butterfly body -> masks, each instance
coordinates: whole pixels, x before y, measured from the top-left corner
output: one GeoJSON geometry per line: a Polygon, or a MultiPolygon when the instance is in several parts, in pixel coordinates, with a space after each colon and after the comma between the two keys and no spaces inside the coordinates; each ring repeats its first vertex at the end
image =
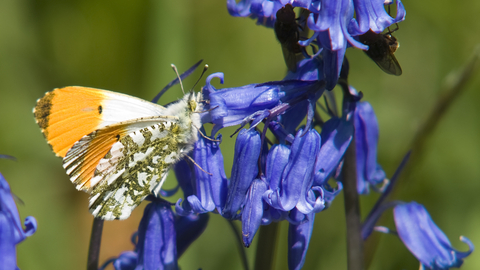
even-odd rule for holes
{"type": "Polygon", "coordinates": [[[201,125],[200,115],[194,111],[201,110],[200,94],[188,93],[182,99],[165,107],[130,96],[104,90],[81,87],[65,87],[48,93],[38,101],[34,111],[35,117],[53,151],[63,159],[63,166],[78,190],[87,191],[90,195],[90,211],[94,216],[108,220],[127,218],[146,196],[152,193],[157,196],[171,166],[181,159],[193,149],[193,145],[198,139],[198,129],[201,125]]]}

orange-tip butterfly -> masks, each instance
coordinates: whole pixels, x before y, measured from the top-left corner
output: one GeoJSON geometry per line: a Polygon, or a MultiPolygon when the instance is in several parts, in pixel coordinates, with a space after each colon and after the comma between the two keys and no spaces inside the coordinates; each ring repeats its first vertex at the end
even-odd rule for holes
{"type": "Polygon", "coordinates": [[[183,98],[165,107],[128,95],[92,88],[73,86],[53,90],[38,100],[33,112],[37,122],[55,154],[63,158],[63,166],[76,188],[90,194],[89,205],[90,212],[96,217],[108,220],[128,218],[134,208],[140,204],[146,196],[152,193],[157,196],[171,166],[184,157],[193,149],[193,145],[198,139],[198,130],[202,125],[199,113],[202,109],[201,94],[187,93],[183,98]]]}

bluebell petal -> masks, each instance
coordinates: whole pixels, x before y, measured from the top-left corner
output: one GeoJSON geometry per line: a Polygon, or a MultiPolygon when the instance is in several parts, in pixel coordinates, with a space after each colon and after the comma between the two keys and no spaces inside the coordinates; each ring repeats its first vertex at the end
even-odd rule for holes
{"type": "MultiPolygon", "coordinates": [[[[288,162],[289,158],[291,152],[289,147],[283,144],[282,144],[272,146],[268,154],[267,158],[265,174],[268,183],[271,190],[275,190],[280,189],[282,177],[283,172],[288,162]]],[[[288,212],[276,209],[268,205],[267,204],[262,220],[262,225],[267,225],[273,222],[277,222],[285,219],[288,212]]]]}
{"type": "MultiPolygon", "coordinates": [[[[304,137],[310,136],[305,140],[311,140],[310,148],[312,148],[311,153],[310,168],[307,169],[309,175],[306,175],[303,181],[302,186],[301,194],[296,205],[297,210],[304,214],[308,214],[314,211],[318,212],[324,209],[323,189],[315,189],[320,196],[316,197],[312,188],[314,180],[316,160],[319,155],[321,142],[321,138],[316,130],[310,130],[304,137]]],[[[310,154],[304,150],[306,155],[310,154]]]]}
{"type": "Polygon", "coordinates": [[[274,26],[276,13],[283,5],[278,1],[252,0],[241,0],[237,4],[235,0],[227,0],[227,8],[230,14],[231,15],[237,17],[246,17],[248,16],[254,19],[257,19],[257,24],[261,24],[271,28],[274,26]]]}
{"type": "Polygon", "coordinates": [[[323,188],[324,197],[325,203],[325,208],[328,208],[332,202],[336,197],[343,189],[343,187],[342,183],[338,181],[337,184],[338,185],[334,188],[333,188],[327,183],[322,186],[323,188]]]}
{"type": "Polygon", "coordinates": [[[185,251],[205,230],[209,220],[209,214],[199,214],[201,215],[178,216],[175,220],[175,228],[177,236],[177,254],[179,258],[185,251]]]}
{"type": "Polygon", "coordinates": [[[314,57],[301,60],[297,65],[296,72],[288,71],[288,73],[284,80],[299,80],[310,81],[323,80],[324,78],[323,72],[324,68],[324,63],[322,57],[316,56],[318,57],[314,57]]]}
{"type": "Polygon", "coordinates": [[[176,213],[179,215],[187,216],[193,213],[192,207],[187,199],[190,196],[194,195],[195,178],[192,166],[195,166],[192,164],[191,166],[186,160],[182,160],[173,166],[174,171],[178,182],[180,187],[183,191],[185,200],[179,199],[178,200],[175,206],[176,213]]]}
{"type": "Polygon", "coordinates": [[[160,189],[159,195],[162,197],[170,197],[176,194],[178,191],[180,187],[178,184],[177,186],[171,189],[165,190],[167,189],[160,189]]]}
{"type": "MultiPolygon", "coordinates": [[[[1,173],[0,176],[0,269],[16,269],[16,245],[23,241],[27,237],[32,235],[36,231],[37,223],[33,217],[26,217],[24,224],[26,229],[22,228],[20,217],[11,192],[9,185],[1,173]]],[[[7,156],[3,156],[0,158],[7,158],[7,156]]]]}
{"type": "Polygon", "coordinates": [[[194,176],[192,166],[194,165],[190,165],[185,159],[182,159],[174,165],[173,169],[178,183],[184,194],[184,198],[194,194],[195,177],[194,176]]]}
{"type": "Polygon", "coordinates": [[[307,190],[305,196],[302,197],[297,204],[295,208],[304,214],[317,213],[323,211],[327,206],[327,202],[325,199],[325,188],[317,186],[314,186],[307,190]]]}
{"type": "Polygon", "coordinates": [[[260,155],[261,145],[261,141],[260,134],[255,130],[249,130],[251,131],[241,132],[237,137],[235,148],[235,152],[230,182],[228,187],[228,191],[225,206],[222,212],[222,214],[225,218],[234,219],[238,217],[238,211],[240,211],[244,204],[246,193],[252,182],[258,176],[258,159],[260,155]]]}
{"type": "MultiPolygon", "coordinates": [[[[302,268],[305,261],[306,255],[311,237],[312,232],[314,225],[314,213],[304,215],[294,210],[291,211],[296,213],[294,214],[305,217],[297,217],[295,218],[304,220],[299,224],[294,224],[290,223],[288,233],[288,266],[290,270],[298,270],[302,268]]],[[[291,212],[290,216],[293,214],[291,212]]]]}
{"type": "Polygon", "coordinates": [[[9,216],[7,212],[0,211],[0,269],[16,269],[16,251],[15,232],[16,228],[11,220],[11,216],[9,216]]]}
{"type": "Polygon", "coordinates": [[[333,117],[326,122],[322,128],[321,136],[322,140],[322,145],[317,160],[315,178],[315,186],[323,186],[328,180],[341,161],[353,137],[354,130],[352,122],[339,118],[333,117]]]}
{"type": "Polygon", "coordinates": [[[249,188],[246,196],[245,205],[243,210],[241,219],[242,223],[242,232],[243,242],[245,247],[249,247],[262,221],[263,214],[264,208],[263,198],[262,197],[267,189],[267,185],[263,179],[255,179],[252,183],[249,188]]]}
{"type": "Polygon", "coordinates": [[[137,268],[148,270],[153,269],[178,269],[177,259],[176,238],[175,221],[173,212],[168,202],[160,201],[154,201],[147,205],[145,209],[144,214],[140,223],[138,233],[138,241],[137,245],[138,257],[138,264],[137,268]]]}
{"type": "MultiPolygon", "coordinates": [[[[225,202],[225,198],[228,182],[223,167],[223,158],[219,146],[219,142],[201,137],[195,144],[192,156],[197,164],[194,169],[196,177],[196,190],[195,194],[189,195],[186,201],[180,206],[181,199],[177,202],[176,207],[177,214],[184,215],[195,213],[204,213],[212,211],[216,208],[220,211],[225,202]]],[[[221,141],[221,135],[216,140],[221,141]]]]}
{"type": "Polygon", "coordinates": [[[320,137],[316,131],[312,130],[302,137],[303,132],[301,129],[295,137],[295,139],[291,147],[291,151],[288,162],[283,172],[279,190],[268,190],[264,196],[264,200],[273,207],[283,211],[288,211],[294,208],[297,204],[303,192],[305,196],[305,189],[313,180],[315,165],[315,161],[320,148],[320,137]]]}
{"type": "Polygon", "coordinates": [[[25,236],[28,237],[32,235],[36,232],[37,228],[37,222],[35,218],[31,216],[29,216],[25,218],[24,225],[25,226],[24,233],[25,236]]]}
{"type": "Polygon", "coordinates": [[[9,218],[14,227],[14,234],[15,244],[16,244],[24,240],[26,237],[22,228],[19,214],[13,198],[11,192],[9,185],[1,173],[0,175],[0,212],[4,212],[9,218]]]}
{"type": "Polygon", "coordinates": [[[395,18],[395,22],[400,22],[404,20],[405,20],[406,12],[406,11],[402,2],[400,1],[402,0],[397,0],[396,2],[397,6],[396,4],[397,13],[395,18]]]}
{"type": "Polygon", "coordinates": [[[275,190],[280,189],[281,185],[282,175],[285,168],[288,162],[289,158],[291,152],[289,147],[285,145],[281,144],[272,146],[268,154],[265,174],[268,184],[269,182],[270,189],[275,190]]]}
{"type": "Polygon", "coordinates": [[[273,222],[279,222],[286,219],[287,217],[289,212],[276,209],[272,207],[267,204],[264,204],[264,211],[261,225],[267,225],[273,222]]]}
{"type": "Polygon", "coordinates": [[[249,17],[257,19],[257,24],[263,25],[267,27],[273,28],[276,19],[276,15],[277,11],[288,3],[295,7],[300,7],[308,9],[312,12],[318,12],[320,8],[320,1],[316,0],[247,0],[242,0],[238,1],[232,0],[227,0],[227,8],[230,14],[231,15],[237,17],[249,17]]]}
{"type": "MultiPolygon", "coordinates": [[[[251,4],[256,0],[247,0],[241,1],[237,3],[236,2],[235,0],[227,0],[227,8],[231,16],[242,17],[250,16],[251,12],[250,11],[251,4]]],[[[259,2],[258,0],[255,2],[259,2]]]]}
{"type": "Polygon", "coordinates": [[[369,185],[376,185],[382,182],[386,178],[386,174],[377,162],[377,148],[379,133],[377,118],[371,105],[367,102],[358,102],[355,110],[354,117],[355,134],[356,154],[357,182],[357,189],[359,194],[369,194],[369,185]]]}
{"type": "Polygon", "coordinates": [[[339,78],[346,49],[345,47],[335,51],[325,49],[321,52],[324,58],[324,75],[326,82],[326,89],[330,91],[335,87],[339,78]]]}
{"type": "Polygon", "coordinates": [[[421,263],[425,267],[438,270],[461,266],[464,258],[470,255],[474,248],[472,243],[465,237],[460,239],[469,245],[469,251],[465,252],[460,252],[454,249],[447,237],[433,221],[425,208],[421,205],[415,202],[396,205],[394,211],[394,217],[398,235],[402,241],[410,251],[421,263]]]}
{"type": "Polygon", "coordinates": [[[363,34],[369,30],[371,30],[376,33],[381,33],[388,27],[393,24],[404,20],[405,16],[405,10],[401,1],[397,0],[397,13],[396,18],[393,18],[386,12],[385,7],[384,0],[373,0],[369,1],[359,0],[353,0],[355,8],[356,18],[350,22],[349,31],[352,35],[357,36],[363,34]]]}
{"type": "Polygon", "coordinates": [[[137,265],[138,257],[137,253],[132,251],[128,251],[121,253],[119,257],[113,262],[114,269],[117,270],[134,270],[136,265],[137,265]]]}
{"type": "Polygon", "coordinates": [[[118,256],[120,257],[110,259],[105,262],[100,268],[99,266],[99,270],[103,270],[107,268],[109,264],[112,264],[115,270],[134,270],[137,268],[138,256],[136,252],[132,251],[125,251],[127,252],[123,252],[118,256]]]}

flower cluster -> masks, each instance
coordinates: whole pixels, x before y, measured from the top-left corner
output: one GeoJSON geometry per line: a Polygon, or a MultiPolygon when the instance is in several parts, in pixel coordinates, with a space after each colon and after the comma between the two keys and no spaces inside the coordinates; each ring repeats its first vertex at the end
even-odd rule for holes
{"type": "MultiPolygon", "coordinates": [[[[417,203],[384,202],[403,164],[392,178],[390,184],[383,169],[377,162],[378,124],[373,108],[368,102],[362,100],[363,94],[347,84],[348,62],[344,57],[347,46],[368,49],[357,38],[369,30],[378,34],[391,25],[404,19],[405,11],[401,2],[397,0],[397,15],[393,19],[385,10],[386,1],[336,1],[330,0],[308,1],[243,0],[239,2],[228,0],[227,4],[230,15],[257,18],[259,23],[271,27],[275,25],[277,12],[288,5],[310,11],[305,23],[314,35],[298,43],[303,46],[315,43],[321,51],[296,63],[295,70],[290,70],[282,81],[251,84],[239,87],[216,89],[212,83],[215,78],[224,81],[223,73],[210,74],[202,91],[208,107],[202,114],[202,123],[213,123],[212,137],[200,136],[190,156],[196,164],[181,161],[175,165],[174,171],[185,198],[177,200],[174,213],[169,203],[156,199],[147,207],[140,225],[135,250],[124,253],[112,261],[116,269],[133,269],[140,266],[146,269],[177,269],[177,259],[190,243],[199,236],[207,224],[209,213],[215,213],[226,219],[241,221],[243,242],[246,247],[251,244],[260,226],[284,220],[289,221],[288,240],[288,269],[300,269],[304,264],[316,214],[329,208],[344,186],[343,164],[347,147],[355,148],[356,185],[358,194],[367,195],[371,190],[384,192],[361,228],[364,240],[375,230],[383,231],[374,225],[385,210],[394,207],[395,220],[399,237],[424,266],[433,269],[447,269],[461,264],[463,259],[473,251],[473,245],[465,238],[470,247],[468,252],[458,252],[452,249],[449,241],[433,222],[424,208],[417,203]],[[220,148],[221,134],[217,135],[225,127],[238,125],[233,164],[228,178],[224,165],[224,159],[220,148]],[[342,107],[339,111],[332,90],[338,81],[343,91],[342,107]],[[415,224],[423,224],[418,229],[415,224]]],[[[163,192],[169,196],[173,192],[163,192]]],[[[206,134],[203,128],[199,132],[206,134]]]]}

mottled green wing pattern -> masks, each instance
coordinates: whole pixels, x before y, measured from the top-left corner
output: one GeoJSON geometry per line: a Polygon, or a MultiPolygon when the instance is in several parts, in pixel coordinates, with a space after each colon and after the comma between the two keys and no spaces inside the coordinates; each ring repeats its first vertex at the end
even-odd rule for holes
{"type": "Polygon", "coordinates": [[[183,148],[188,146],[179,144],[178,135],[178,126],[176,122],[165,121],[133,132],[125,136],[115,143],[105,157],[101,159],[92,179],[95,184],[91,192],[89,211],[95,216],[106,220],[123,219],[129,217],[133,209],[139,205],[145,197],[155,191],[158,192],[165,179],[170,167],[184,155],[183,148]]]}

